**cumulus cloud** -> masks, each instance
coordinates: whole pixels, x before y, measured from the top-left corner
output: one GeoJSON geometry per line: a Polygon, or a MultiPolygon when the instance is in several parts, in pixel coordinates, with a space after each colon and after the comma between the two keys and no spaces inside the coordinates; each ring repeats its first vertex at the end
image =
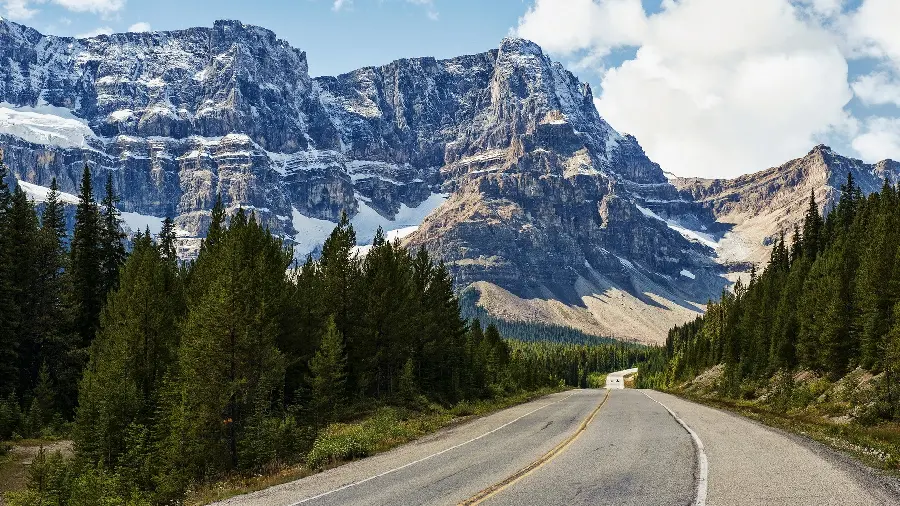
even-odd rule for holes
{"type": "Polygon", "coordinates": [[[54,3],[74,12],[87,12],[104,15],[108,15],[122,10],[125,6],[126,0],[52,0],[54,3]]]}
{"type": "MultiPolygon", "coordinates": [[[[545,45],[552,52],[567,54],[580,50],[592,51],[622,45],[639,45],[636,57],[604,73],[597,108],[615,128],[634,134],[654,159],[674,173],[714,177],[731,176],[775,165],[804,152],[830,130],[847,128],[848,118],[844,108],[853,96],[848,83],[848,67],[835,36],[811,22],[786,0],[698,0],[666,1],[661,12],[648,17],[637,0],[566,0],[571,10],[554,15],[547,2],[540,0],[520,21],[518,33],[545,45]],[[584,23],[569,31],[561,29],[577,18],[584,23]],[[619,24],[615,13],[625,12],[625,22],[619,24]],[[618,32],[602,27],[618,23],[618,32]]],[[[810,7],[825,9],[829,6],[820,2],[810,7]]]]}
{"type": "Polygon", "coordinates": [[[534,6],[519,20],[518,35],[537,42],[550,52],[566,55],[589,47],[594,55],[608,53],[610,48],[621,45],[637,45],[642,39],[646,30],[647,20],[640,0],[606,0],[602,2],[591,0],[537,0],[534,6]]]}
{"type": "Polygon", "coordinates": [[[864,0],[859,9],[849,15],[847,22],[847,34],[852,47],[860,55],[884,59],[900,70],[900,38],[897,31],[897,23],[900,18],[900,2],[893,0],[864,0]]]}
{"type": "Polygon", "coordinates": [[[900,149],[900,118],[874,117],[867,120],[863,133],[855,138],[852,143],[854,148],[867,160],[881,160],[889,158],[896,159],[900,149]]]}
{"type": "Polygon", "coordinates": [[[868,105],[895,104],[900,107],[900,82],[892,75],[885,72],[875,72],[858,77],[853,83],[852,87],[855,94],[862,102],[868,105]]]}
{"type": "Polygon", "coordinates": [[[39,11],[29,8],[30,0],[5,0],[0,3],[3,9],[4,16],[10,19],[18,21],[24,21],[33,17],[39,11]]]}
{"type": "Polygon", "coordinates": [[[49,1],[70,11],[77,12],[86,12],[98,14],[105,16],[121,11],[125,6],[127,0],[0,0],[0,6],[2,6],[4,14],[11,19],[23,21],[32,18],[40,11],[33,7],[39,4],[45,4],[49,1]]]}
{"type": "Polygon", "coordinates": [[[151,25],[146,22],[139,22],[132,25],[128,28],[128,32],[147,32],[151,31],[151,25]]]}
{"type": "Polygon", "coordinates": [[[591,64],[601,68],[601,86],[596,103],[599,112],[618,130],[634,134],[654,160],[677,174],[716,177],[730,177],[776,165],[807,152],[816,142],[835,141],[846,151],[872,161],[891,153],[900,158],[898,119],[853,116],[848,105],[855,94],[863,104],[900,104],[900,70],[850,77],[847,58],[881,57],[883,66],[892,67],[900,63],[900,38],[896,34],[896,20],[900,18],[900,2],[893,0],[863,0],[862,6],[849,12],[846,0],[663,0],[661,12],[647,15],[639,0],[537,0],[521,19],[516,34],[533,40],[555,55],[579,58],[570,66],[578,71],[591,64]],[[614,47],[637,46],[636,56],[609,70],[596,63],[614,47]]]}

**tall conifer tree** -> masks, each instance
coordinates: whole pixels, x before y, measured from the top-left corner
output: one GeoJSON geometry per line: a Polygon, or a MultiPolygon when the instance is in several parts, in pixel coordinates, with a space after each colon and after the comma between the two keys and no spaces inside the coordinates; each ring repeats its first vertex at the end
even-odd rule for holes
{"type": "Polygon", "coordinates": [[[116,206],[119,200],[115,194],[112,176],[110,172],[107,177],[104,196],[101,203],[102,211],[102,221],[100,237],[100,246],[102,258],[101,269],[103,284],[102,289],[104,296],[117,287],[119,270],[125,259],[126,253],[124,243],[125,235],[121,229],[120,214],[116,206]]]}
{"type": "Polygon", "coordinates": [[[71,245],[69,269],[75,307],[75,330],[79,337],[79,347],[85,349],[91,342],[95,334],[99,320],[99,316],[105,295],[104,291],[102,237],[100,211],[94,199],[90,169],[86,164],[82,176],[79,197],[75,217],[74,231],[71,245]]]}

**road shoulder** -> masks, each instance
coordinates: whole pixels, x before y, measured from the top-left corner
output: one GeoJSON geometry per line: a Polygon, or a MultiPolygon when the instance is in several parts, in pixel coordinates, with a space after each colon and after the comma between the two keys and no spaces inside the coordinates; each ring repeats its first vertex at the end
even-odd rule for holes
{"type": "Polygon", "coordinates": [[[897,480],[810,439],[769,426],[735,413],[700,404],[669,394],[647,390],[649,396],[659,401],[676,413],[695,431],[703,442],[709,461],[709,504],[872,505],[879,504],[890,505],[900,503],[900,491],[897,480]]]}

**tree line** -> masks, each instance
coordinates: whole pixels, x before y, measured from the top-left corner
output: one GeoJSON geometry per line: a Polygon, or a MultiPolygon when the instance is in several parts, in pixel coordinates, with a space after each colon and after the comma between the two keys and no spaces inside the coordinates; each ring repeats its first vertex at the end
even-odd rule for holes
{"type": "Polygon", "coordinates": [[[886,182],[880,191],[865,197],[850,173],[840,189],[840,199],[826,217],[821,216],[815,196],[811,195],[802,227],[795,227],[789,241],[784,234],[774,243],[769,262],[762,273],[753,272],[748,285],[739,281],[732,291],[724,292],[720,301],[709,305],[705,315],[670,331],[664,348],[660,348],[641,366],[640,382],[645,386],[667,386],[693,377],[718,363],[725,366],[723,390],[733,396],[740,395],[742,386],[771,377],[779,372],[808,369],[837,380],[856,368],[883,374],[881,415],[889,419],[900,416],[900,267],[900,189],[886,182]]]}
{"type": "Polygon", "coordinates": [[[77,388],[98,323],[105,295],[116,287],[119,267],[125,259],[124,235],[121,230],[111,178],[107,180],[104,197],[100,203],[95,201],[89,171],[85,171],[81,186],[81,198],[75,214],[75,232],[71,238],[67,237],[63,207],[54,178],[39,220],[33,203],[18,185],[11,191],[5,181],[10,171],[3,165],[0,150],[0,439],[7,439],[17,430],[21,435],[34,436],[50,423],[58,425],[74,416],[77,404],[77,388]]]}
{"type": "MultiPolygon", "coordinates": [[[[35,466],[29,491],[14,504],[161,504],[181,501],[190,487],[238,473],[250,473],[301,461],[320,431],[331,423],[356,419],[380,405],[423,406],[484,399],[551,386],[584,385],[586,375],[627,366],[641,358],[642,348],[610,344],[599,346],[518,343],[505,340],[496,325],[464,320],[448,269],[422,249],[412,253],[378,231],[370,251],[362,258],[355,253],[356,235],[345,214],[324,244],[320,257],[296,264],[291,248],[241,209],[229,218],[220,197],[212,210],[210,227],[195,260],[181,263],[176,254],[175,224],[166,218],[160,233],[138,232],[127,253],[111,178],[99,203],[94,198],[90,168],[84,167],[72,236],[67,237],[56,181],[52,184],[40,217],[22,189],[0,184],[0,337],[0,439],[53,432],[73,437],[76,459],[64,465],[35,466]]],[[[0,164],[0,182],[9,174],[0,164]]]]}
{"type": "Polygon", "coordinates": [[[496,317],[478,304],[478,292],[472,289],[467,289],[462,292],[459,297],[463,317],[467,319],[478,319],[483,323],[493,323],[505,338],[527,342],[548,342],[571,344],[597,345],[602,344],[621,344],[622,341],[609,337],[598,336],[581,331],[572,327],[536,322],[511,321],[496,317]]]}

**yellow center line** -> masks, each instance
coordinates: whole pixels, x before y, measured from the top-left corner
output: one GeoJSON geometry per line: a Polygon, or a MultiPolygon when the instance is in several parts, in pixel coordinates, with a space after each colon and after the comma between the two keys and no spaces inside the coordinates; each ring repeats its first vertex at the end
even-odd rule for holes
{"type": "Polygon", "coordinates": [[[503,480],[482,490],[474,496],[460,503],[460,506],[472,506],[480,504],[484,501],[511,486],[525,477],[544,466],[566,450],[585,430],[608,399],[611,391],[607,389],[606,394],[600,403],[581,424],[576,431],[551,450],[530,464],[503,480]]]}

